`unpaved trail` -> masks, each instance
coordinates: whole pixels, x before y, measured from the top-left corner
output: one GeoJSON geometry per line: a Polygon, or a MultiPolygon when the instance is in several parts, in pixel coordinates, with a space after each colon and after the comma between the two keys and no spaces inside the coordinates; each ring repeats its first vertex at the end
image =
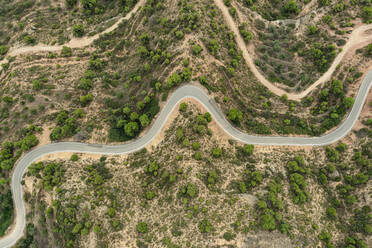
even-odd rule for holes
{"type": "MultiPolygon", "coordinates": [[[[76,38],[71,39],[69,42],[63,45],[51,46],[40,44],[33,46],[27,46],[16,48],[12,48],[8,51],[7,56],[16,56],[22,54],[40,52],[53,52],[62,50],[62,46],[67,46],[71,48],[80,48],[88,46],[92,44],[94,40],[98,39],[100,36],[110,32],[116,29],[120,24],[124,20],[128,20],[145,4],[146,0],[139,0],[133,9],[125,16],[120,18],[111,26],[105,30],[100,33],[90,37],[76,38]]],[[[0,63],[0,65],[9,61],[7,59],[3,59],[0,63]]],[[[0,68],[1,73],[2,68],[0,68]]]]}
{"type": "Polygon", "coordinates": [[[271,91],[275,94],[280,96],[284,94],[288,94],[288,93],[281,89],[277,87],[270,82],[259,72],[254,64],[252,57],[249,54],[244,40],[240,34],[239,30],[233,19],[229,13],[228,9],[224,4],[222,0],[214,0],[214,1],[216,5],[221,11],[226,22],[230,28],[233,32],[235,36],[236,41],[239,48],[242,52],[243,53],[243,57],[250,68],[259,81],[271,91]]]}
{"type": "Polygon", "coordinates": [[[349,38],[348,42],[343,47],[341,52],[337,55],[329,69],[314,83],[308,87],[305,91],[295,95],[299,100],[307,95],[318,86],[328,81],[337,67],[343,59],[347,53],[363,47],[367,45],[372,42],[372,32],[366,32],[372,29],[372,24],[368,24],[370,25],[365,25],[361,26],[353,31],[349,38]]]}
{"type": "Polygon", "coordinates": [[[318,86],[324,83],[330,79],[333,73],[337,66],[342,60],[345,54],[350,50],[356,49],[366,45],[367,44],[372,41],[372,32],[365,33],[372,28],[372,24],[366,25],[361,26],[353,31],[344,47],[334,60],[328,71],[323,74],[320,78],[301,93],[289,93],[280,88],[276,86],[265,78],[258,70],[254,63],[253,59],[248,52],[245,42],[241,35],[237,26],[230,14],[228,8],[224,4],[222,0],[214,0],[215,4],[221,11],[226,22],[234,34],[237,44],[239,48],[243,53],[243,57],[253,73],[260,82],[270,90],[270,91],[279,96],[286,94],[290,100],[300,101],[302,98],[306,96],[313,90],[318,86]]]}
{"type": "Polygon", "coordinates": [[[298,15],[299,16],[303,16],[308,14],[311,10],[318,2],[317,0],[311,0],[311,2],[310,2],[304,6],[304,7],[298,15]]]}
{"type": "MultiPolygon", "coordinates": [[[[328,70],[315,82],[302,92],[298,93],[289,93],[267,80],[264,75],[261,74],[255,65],[253,59],[250,55],[244,40],[241,35],[237,26],[230,14],[228,9],[224,4],[222,0],[214,0],[214,2],[221,11],[226,22],[234,34],[238,47],[242,51],[244,59],[251,70],[257,79],[273,93],[279,96],[286,94],[290,100],[300,101],[304,97],[307,95],[318,86],[329,80],[337,66],[342,60],[344,58],[348,51],[362,47],[372,41],[372,32],[365,32],[372,29],[372,24],[360,26],[352,32],[347,43],[345,45],[342,50],[337,56],[328,70]]],[[[81,48],[90,45],[95,39],[99,38],[99,36],[112,31],[117,28],[122,21],[130,18],[145,4],[145,0],[139,0],[135,7],[124,17],[120,18],[116,23],[104,31],[91,37],[77,38],[73,38],[70,42],[64,45],[73,48],[81,48]]],[[[11,48],[7,55],[10,56],[14,56],[27,53],[47,51],[60,51],[63,46],[57,46],[38,45],[34,46],[28,46],[17,48],[11,48]]],[[[7,59],[1,60],[0,64],[6,63],[7,59]]],[[[0,73],[2,69],[0,66],[0,73]]],[[[311,4],[310,2],[307,6],[311,4]]]]}

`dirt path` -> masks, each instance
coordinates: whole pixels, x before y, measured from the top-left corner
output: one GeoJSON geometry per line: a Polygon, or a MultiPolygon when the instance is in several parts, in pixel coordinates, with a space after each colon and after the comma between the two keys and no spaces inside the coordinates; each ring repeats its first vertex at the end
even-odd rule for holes
{"type": "Polygon", "coordinates": [[[302,16],[306,15],[311,11],[312,7],[316,5],[319,2],[316,0],[310,0],[312,1],[304,6],[304,7],[298,15],[298,16],[302,16]]]}
{"type": "MultiPolygon", "coordinates": [[[[105,30],[100,33],[90,37],[76,38],[71,39],[68,43],[63,45],[51,46],[40,44],[33,46],[27,46],[16,48],[11,48],[7,54],[7,56],[16,56],[22,54],[40,52],[51,52],[60,51],[63,46],[67,46],[71,48],[80,48],[88,46],[93,43],[93,41],[97,39],[101,36],[114,30],[118,27],[123,20],[128,20],[145,4],[146,0],[139,0],[135,7],[124,17],[120,18],[111,26],[105,30]]],[[[9,61],[7,59],[3,59],[0,63],[0,65],[9,61]]],[[[0,68],[1,73],[2,68],[0,68]]]]}
{"type": "Polygon", "coordinates": [[[330,79],[332,74],[338,65],[343,59],[345,54],[350,50],[359,48],[367,44],[372,41],[372,34],[370,33],[366,34],[366,31],[372,29],[372,24],[366,25],[361,26],[353,31],[348,41],[343,48],[341,53],[339,53],[326,73],[323,74],[320,78],[301,93],[289,93],[279,88],[269,81],[259,72],[254,63],[253,59],[248,52],[245,42],[241,35],[237,26],[230,14],[228,8],[224,4],[222,0],[214,0],[215,4],[221,11],[226,22],[235,35],[236,41],[239,48],[243,52],[243,57],[253,73],[260,82],[270,90],[270,91],[279,96],[286,94],[290,100],[300,101],[304,97],[307,95],[318,86],[324,83],[330,79]]]}
{"type": "MultiPolygon", "coordinates": [[[[222,0],[214,0],[214,2],[221,11],[226,22],[235,35],[236,41],[239,48],[243,52],[243,57],[249,67],[258,80],[272,92],[279,96],[286,94],[290,100],[300,101],[304,97],[307,95],[318,86],[329,80],[337,66],[342,60],[344,58],[348,51],[362,47],[368,44],[372,39],[372,32],[366,33],[366,31],[372,29],[372,24],[360,26],[352,32],[348,41],[345,45],[342,50],[337,56],[328,70],[320,78],[301,93],[289,93],[267,80],[264,75],[261,74],[255,65],[253,59],[249,53],[244,40],[241,35],[237,26],[230,14],[228,9],[224,4],[222,0]]],[[[99,36],[112,31],[116,29],[122,21],[130,18],[145,4],[145,0],[139,0],[135,7],[124,17],[120,18],[116,23],[104,31],[91,37],[77,38],[73,38],[70,42],[64,45],[74,48],[81,48],[90,45],[95,39],[99,38],[99,36]]],[[[28,46],[17,48],[11,48],[7,55],[10,56],[14,56],[26,53],[48,51],[60,51],[63,46],[49,46],[40,44],[35,46],[28,46]]],[[[6,63],[7,59],[1,60],[0,64],[6,63]]],[[[307,6],[313,5],[310,2],[307,6]]],[[[0,68],[1,73],[2,68],[0,68]]]]}

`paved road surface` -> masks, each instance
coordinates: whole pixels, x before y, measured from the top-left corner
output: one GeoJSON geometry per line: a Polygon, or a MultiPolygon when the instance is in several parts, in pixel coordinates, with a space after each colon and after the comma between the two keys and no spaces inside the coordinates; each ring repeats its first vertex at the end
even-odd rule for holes
{"type": "Polygon", "coordinates": [[[234,139],[244,143],[260,145],[280,145],[303,146],[320,146],[333,143],[345,136],[350,131],[357,120],[366,98],[372,83],[372,69],[363,80],[351,111],[347,118],[337,129],[326,135],[319,137],[283,137],[261,136],[254,136],[243,133],[235,128],[226,120],[224,115],[219,109],[216,104],[203,90],[196,86],[188,85],[179,88],[173,93],[149,130],[144,136],[132,142],[119,145],[96,145],[73,142],[66,142],[54,143],[42,146],[32,150],[23,156],[17,164],[14,170],[11,182],[11,186],[16,214],[15,225],[10,234],[0,240],[0,248],[11,247],[23,234],[25,227],[26,220],[25,215],[25,206],[23,201],[21,181],[24,174],[28,166],[37,159],[48,154],[62,152],[95,153],[104,155],[121,154],[131,153],[145,147],[161,130],[167,119],[178,103],[186,98],[193,98],[200,102],[211,114],[214,119],[221,127],[226,132],[234,139]]]}

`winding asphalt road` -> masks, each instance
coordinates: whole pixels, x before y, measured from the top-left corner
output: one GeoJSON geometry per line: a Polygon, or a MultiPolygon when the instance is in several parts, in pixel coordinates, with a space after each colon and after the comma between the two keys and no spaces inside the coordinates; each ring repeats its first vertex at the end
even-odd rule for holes
{"type": "MultiPolygon", "coordinates": [[[[200,102],[224,131],[234,139],[243,143],[263,145],[318,146],[330,144],[342,138],[351,130],[358,118],[372,83],[372,69],[364,79],[361,85],[353,107],[350,113],[346,119],[337,129],[326,135],[319,137],[284,137],[256,136],[248,135],[231,126],[217,106],[215,102],[201,89],[195,86],[187,85],[179,88],[173,93],[147,133],[140,138],[130,143],[118,145],[100,145],[70,142],[53,143],[35,148],[23,156],[16,165],[12,177],[11,184],[16,216],[13,228],[9,234],[0,239],[0,248],[5,248],[13,246],[23,235],[26,222],[26,215],[21,182],[24,174],[30,164],[39,158],[48,154],[63,152],[92,153],[107,155],[132,153],[145,147],[161,130],[170,115],[179,102],[187,98],[192,98],[200,102]]],[[[144,0],[139,0],[136,6],[124,17],[120,19],[114,25],[103,32],[95,36],[88,39],[74,39],[67,45],[73,48],[83,47],[91,44],[98,36],[111,31],[115,29],[123,19],[128,19],[142,7],[145,2],[144,0]]],[[[250,62],[251,58],[246,49],[245,44],[232,19],[229,15],[227,9],[220,0],[215,0],[216,5],[220,8],[225,18],[236,35],[238,44],[243,53],[245,60],[250,62]]],[[[46,46],[40,45],[33,47],[24,47],[10,50],[8,55],[14,56],[25,53],[40,51],[58,51],[63,48],[60,46],[46,46]]],[[[282,92],[269,82],[258,72],[258,71],[255,74],[262,83],[275,93],[279,95],[286,92],[282,92]]],[[[294,100],[298,100],[319,84],[315,84],[311,88],[297,97],[293,97],[294,100]]],[[[366,30],[372,27],[368,25],[360,28],[358,32],[366,30]]],[[[362,39],[369,40],[369,37],[360,37],[358,36],[354,39],[362,39]]],[[[339,62],[336,58],[332,66],[336,67],[339,62]]],[[[324,77],[332,74],[333,70],[330,69],[324,77]]],[[[249,66],[255,70],[254,64],[249,66]]],[[[339,61],[344,56],[341,53],[339,61]]],[[[352,45],[352,40],[347,43],[352,45]]],[[[0,64],[6,62],[6,58],[0,64]]],[[[348,49],[344,49],[345,54],[348,49]]]]}
{"type": "Polygon", "coordinates": [[[254,136],[246,134],[233,127],[226,119],[224,115],[219,109],[214,101],[200,88],[196,86],[188,85],[183,86],[176,90],[170,97],[148,132],[143,136],[132,142],[119,145],[100,145],[72,142],[66,142],[54,143],[42,146],[32,150],[23,156],[16,165],[12,176],[11,185],[16,214],[15,225],[10,233],[0,240],[0,248],[5,248],[10,247],[16,243],[18,239],[22,237],[26,222],[26,214],[23,196],[21,181],[26,170],[30,164],[39,158],[48,154],[62,152],[93,153],[105,155],[124,154],[131,153],[144,148],[162,129],[168,118],[179,102],[188,98],[192,98],[200,102],[206,110],[210,112],[215,121],[219,124],[222,129],[234,139],[243,143],[262,145],[319,146],[333,143],[342,138],[351,130],[357,120],[365,101],[372,83],[372,69],[363,80],[351,111],[347,118],[337,129],[326,135],[318,137],[283,137],[261,136],[254,136]]]}

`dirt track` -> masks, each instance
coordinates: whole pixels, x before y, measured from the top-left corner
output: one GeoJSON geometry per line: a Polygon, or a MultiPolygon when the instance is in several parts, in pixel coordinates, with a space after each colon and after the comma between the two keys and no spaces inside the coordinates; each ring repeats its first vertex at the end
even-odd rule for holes
{"type": "MultiPolygon", "coordinates": [[[[344,58],[348,52],[353,51],[366,45],[372,41],[372,32],[366,32],[372,29],[372,24],[361,26],[354,30],[350,36],[348,41],[334,60],[328,71],[323,74],[320,78],[301,93],[289,93],[267,80],[264,75],[261,74],[255,65],[252,57],[249,53],[244,40],[241,35],[237,26],[230,14],[228,8],[224,5],[223,0],[214,0],[215,4],[221,11],[226,22],[235,35],[236,41],[239,48],[243,52],[243,57],[249,67],[258,80],[272,92],[279,96],[286,94],[290,100],[300,101],[304,97],[307,95],[318,86],[329,80],[337,66],[344,58]]],[[[112,31],[116,29],[122,21],[130,18],[145,4],[145,0],[140,0],[136,5],[126,16],[121,18],[113,25],[104,31],[91,37],[79,38],[73,38],[70,42],[64,45],[73,48],[79,48],[89,46],[95,39],[99,38],[99,36],[112,31]]],[[[35,46],[28,46],[17,48],[11,48],[7,55],[10,56],[15,56],[21,54],[48,51],[60,51],[63,46],[49,46],[40,44],[35,46]]],[[[1,60],[0,64],[6,63],[7,59],[1,60]]],[[[1,73],[2,68],[0,68],[1,73]]]]}
{"type": "Polygon", "coordinates": [[[290,100],[300,101],[304,97],[306,96],[313,90],[318,86],[328,81],[339,63],[341,62],[347,52],[353,50],[357,49],[366,45],[372,41],[372,32],[366,34],[366,31],[372,29],[372,24],[360,26],[360,27],[354,30],[350,36],[348,41],[343,48],[342,52],[338,54],[329,69],[320,78],[301,93],[289,93],[279,88],[272,83],[267,80],[258,70],[253,61],[253,59],[248,52],[245,42],[239,31],[238,27],[229,13],[228,8],[224,5],[223,0],[214,0],[215,4],[221,11],[226,22],[235,35],[236,41],[239,48],[243,52],[243,57],[249,67],[258,80],[270,90],[270,91],[279,96],[286,94],[290,100]]]}
{"type": "MultiPolygon", "coordinates": [[[[40,44],[33,46],[27,46],[16,48],[11,48],[7,54],[7,56],[16,56],[21,54],[41,52],[53,52],[62,50],[62,47],[65,46],[72,48],[80,48],[88,46],[92,44],[94,40],[98,39],[102,35],[110,32],[116,29],[123,20],[128,20],[145,4],[146,0],[140,0],[136,5],[126,16],[119,19],[111,26],[102,32],[91,37],[75,38],[71,39],[67,44],[56,46],[51,46],[40,44]]],[[[0,61],[0,64],[6,63],[8,59],[3,59],[5,60],[0,61]]],[[[0,72],[2,69],[0,67],[0,72]]]]}

